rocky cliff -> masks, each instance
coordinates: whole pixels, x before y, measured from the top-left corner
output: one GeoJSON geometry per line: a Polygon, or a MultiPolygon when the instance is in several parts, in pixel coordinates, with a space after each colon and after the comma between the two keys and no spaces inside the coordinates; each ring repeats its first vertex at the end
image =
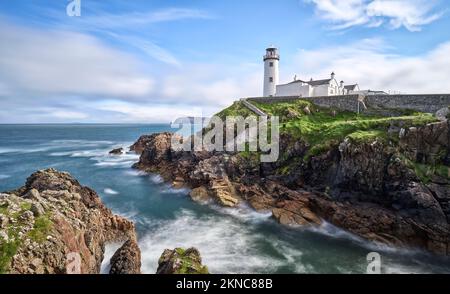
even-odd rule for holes
{"type": "MultiPolygon", "coordinates": [[[[281,157],[278,162],[269,164],[259,162],[257,153],[245,152],[227,154],[218,152],[181,152],[170,149],[171,133],[165,133],[146,136],[140,160],[134,167],[142,170],[161,173],[166,180],[178,185],[182,184],[192,189],[191,198],[199,202],[215,201],[224,206],[235,206],[244,201],[257,210],[270,210],[277,221],[289,225],[318,225],[326,221],[366,239],[400,247],[421,248],[440,255],[450,255],[450,189],[448,160],[450,134],[448,121],[412,127],[399,122],[385,129],[379,128],[375,133],[366,129],[362,136],[352,129],[352,134],[340,140],[333,139],[319,152],[311,152],[315,146],[301,137],[295,137],[288,133],[281,133],[281,157]]],[[[389,120],[380,119],[384,126],[389,120]]]]}
{"type": "Polygon", "coordinates": [[[209,274],[207,266],[202,265],[202,260],[199,251],[195,248],[184,249],[182,248],[177,248],[173,250],[166,249],[161,256],[158,262],[158,268],[156,274],[209,274]]]}
{"type": "MultiPolygon", "coordinates": [[[[126,219],[113,214],[101,201],[96,192],[89,188],[82,186],[69,174],[51,169],[36,172],[29,177],[24,186],[14,191],[0,194],[0,272],[27,274],[33,273],[40,274],[46,273],[53,274],[78,273],[94,274],[99,273],[104,254],[105,244],[109,242],[129,241],[125,244],[135,244],[136,236],[134,224],[126,219]]],[[[113,266],[115,272],[130,272],[123,264],[129,263],[138,265],[134,258],[138,253],[137,245],[120,249],[115,260],[120,260],[119,265],[116,261],[113,266]],[[133,252],[132,254],[123,254],[124,251],[133,252]],[[133,257],[128,261],[129,256],[133,257]]]]}

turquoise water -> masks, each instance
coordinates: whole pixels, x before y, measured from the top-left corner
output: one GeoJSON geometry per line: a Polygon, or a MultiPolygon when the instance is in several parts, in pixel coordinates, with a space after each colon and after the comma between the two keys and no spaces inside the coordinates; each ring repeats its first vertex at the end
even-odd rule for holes
{"type": "MultiPolygon", "coordinates": [[[[130,146],[140,135],[172,130],[168,125],[0,125],[0,191],[6,191],[23,185],[28,175],[37,170],[51,167],[69,172],[83,184],[96,190],[105,204],[116,213],[129,218],[136,223],[143,257],[143,272],[155,273],[157,265],[157,260],[165,248],[194,246],[200,249],[204,262],[213,273],[365,273],[367,265],[366,257],[369,252],[378,251],[382,257],[382,271],[388,273],[450,273],[449,259],[433,257],[423,253],[400,250],[372,245],[327,224],[318,229],[310,230],[283,227],[271,220],[269,213],[261,214],[243,206],[238,209],[225,209],[213,205],[203,206],[190,201],[187,190],[176,190],[164,183],[158,175],[144,174],[130,168],[138,159],[137,155],[109,156],[107,152],[116,147],[130,146]]],[[[112,243],[107,249],[108,256],[117,245],[112,243]]]]}

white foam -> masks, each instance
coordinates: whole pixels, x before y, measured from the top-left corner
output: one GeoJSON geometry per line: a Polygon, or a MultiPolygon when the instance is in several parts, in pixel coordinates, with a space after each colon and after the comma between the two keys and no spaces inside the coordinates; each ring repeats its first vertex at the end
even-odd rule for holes
{"type": "Polygon", "coordinates": [[[176,188],[171,186],[167,184],[164,188],[162,188],[160,192],[163,194],[168,194],[183,195],[187,195],[190,193],[190,189],[184,188],[176,188]]]}
{"type": "Polygon", "coordinates": [[[104,191],[105,194],[113,195],[117,195],[120,193],[110,188],[105,188],[104,191]]]}
{"type": "Polygon", "coordinates": [[[164,182],[164,179],[159,175],[150,175],[150,179],[152,183],[153,182],[155,184],[160,184],[164,182]]]}
{"type": "MultiPolygon", "coordinates": [[[[197,216],[188,210],[183,210],[173,220],[152,224],[157,228],[140,240],[140,247],[143,253],[142,268],[144,273],[155,273],[157,268],[157,262],[164,249],[172,249],[178,247],[188,248],[195,247],[199,249],[204,263],[212,273],[267,273],[274,272],[280,267],[286,265],[286,260],[293,260],[294,256],[298,258],[302,255],[301,251],[271,237],[263,237],[263,241],[271,243],[281,257],[277,258],[261,253],[261,249],[257,247],[258,239],[262,240],[261,235],[251,231],[251,226],[245,226],[239,221],[230,217],[204,216],[197,216]]],[[[297,260],[297,270],[302,273],[306,270],[297,260]]]]}
{"type": "Polygon", "coordinates": [[[138,170],[132,169],[130,170],[126,170],[125,173],[127,175],[139,177],[146,176],[147,174],[146,172],[138,170]]]}
{"type": "Polygon", "coordinates": [[[100,273],[103,274],[109,274],[110,268],[111,268],[110,261],[110,260],[114,254],[123,244],[124,243],[107,243],[105,246],[104,258],[103,259],[101,266],[100,273]]]}
{"type": "Polygon", "coordinates": [[[0,180],[9,178],[12,176],[4,174],[0,174],[0,180]]]}
{"type": "Polygon", "coordinates": [[[244,204],[239,205],[238,207],[230,208],[223,207],[216,204],[211,204],[210,207],[220,213],[229,215],[236,218],[246,222],[257,223],[268,221],[272,215],[272,211],[259,212],[249,207],[248,205],[244,204]]]}
{"type": "Polygon", "coordinates": [[[4,154],[9,153],[19,152],[21,150],[17,149],[5,148],[0,148],[0,154],[4,154]]]}

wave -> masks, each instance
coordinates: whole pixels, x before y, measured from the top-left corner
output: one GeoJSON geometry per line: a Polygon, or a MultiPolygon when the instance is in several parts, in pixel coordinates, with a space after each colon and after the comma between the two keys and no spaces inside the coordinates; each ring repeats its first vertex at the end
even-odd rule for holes
{"type": "Polygon", "coordinates": [[[4,174],[0,174],[0,180],[9,178],[12,176],[4,174]]]}
{"type": "Polygon", "coordinates": [[[227,218],[210,215],[198,216],[191,211],[183,210],[172,220],[153,223],[155,229],[150,231],[139,241],[142,252],[142,268],[144,273],[155,273],[157,268],[157,262],[164,249],[180,247],[197,247],[200,251],[204,262],[212,273],[268,273],[275,272],[281,267],[285,266],[287,261],[295,264],[295,271],[302,272],[310,270],[299,261],[302,255],[301,251],[275,238],[264,236],[253,231],[250,226],[244,226],[233,218],[227,218]],[[277,252],[276,256],[262,253],[260,246],[268,246],[277,252]]]}
{"type": "Polygon", "coordinates": [[[245,222],[256,223],[266,222],[270,219],[272,215],[272,211],[259,212],[253,209],[246,204],[242,204],[237,207],[232,208],[228,208],[220,206],[216,204],[211,204],[210,207],[220,213],[232,216],[233,217],[245,222]]]}
{"type": "Polygon", "coordinates": [[[117,195],[120,193],[110,188],[105,188],[104,191],[105,194],[113,195],[117,195]]]}
{"type": "Polygon", "coordinates": [[[183,195],[187,195],[189,194],[191,190],[187,188],[175,188],[167,184],[163,189],[161,189],[160,193],[165,194],[183,195]]]}
{"type": "Polygon", "coordinates": [[[13,153],[20,151],[20,149],[3,148],[0,148],[0,154],[13,153]]]}
{"type": "Polygon", "coordinates": [[[164,180],[160,175],[150,175],[150,179],[152,183],[157,184],[161,184],[165,181],[164,180]]]}
{"type": "Polygon", "coordinates": [[[105,145],[111,145],[115,143],[111,141],[100,141],[92,140],[94,141],[88,140],[53,140],[45,144],[52,147],[60,148],[81,147],[93,147],[105,145]]]}
{"type": "Polygon", "coordinates": [[[103,261],[102,260],[100,271],[101,274],[109,274],[110,268],[111,268],[110,261],[110,260],[114,254],[124,243],[109,243],[105,244],[105,249],[103,261]]]}
{"type": "Polygon", "coordinates": [[[140,177],[148,175],[146,172],[138,170],[132,169],[130,170],[128,170],[124,172],[126,175],[140,177]]]}

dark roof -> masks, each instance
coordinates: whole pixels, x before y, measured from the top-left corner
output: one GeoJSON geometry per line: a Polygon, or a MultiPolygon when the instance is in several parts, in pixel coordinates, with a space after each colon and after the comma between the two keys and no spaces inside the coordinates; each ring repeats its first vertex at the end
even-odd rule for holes
{"type": "Polygon", "coordinates": [[[353,84],[355,85],[348,85],[344,86],[344,89],[349,90],[355,90],[355,89],[357,86],[357,84],[353,84]]]}
{"type": "Polygon", "coordinates": [[[308,83],[302,80],[298,79],[293,81],[288,83],[289,84],[300,83],[298,82],[304,83],[308,83]]]}
{"type": "Polygon", "coordinates": [[[312,86],[316,86],[328,84],[330,83],[331,79],[325,79],[323,80],[313,80],[306,83],[310,84],[312,86]]]}

